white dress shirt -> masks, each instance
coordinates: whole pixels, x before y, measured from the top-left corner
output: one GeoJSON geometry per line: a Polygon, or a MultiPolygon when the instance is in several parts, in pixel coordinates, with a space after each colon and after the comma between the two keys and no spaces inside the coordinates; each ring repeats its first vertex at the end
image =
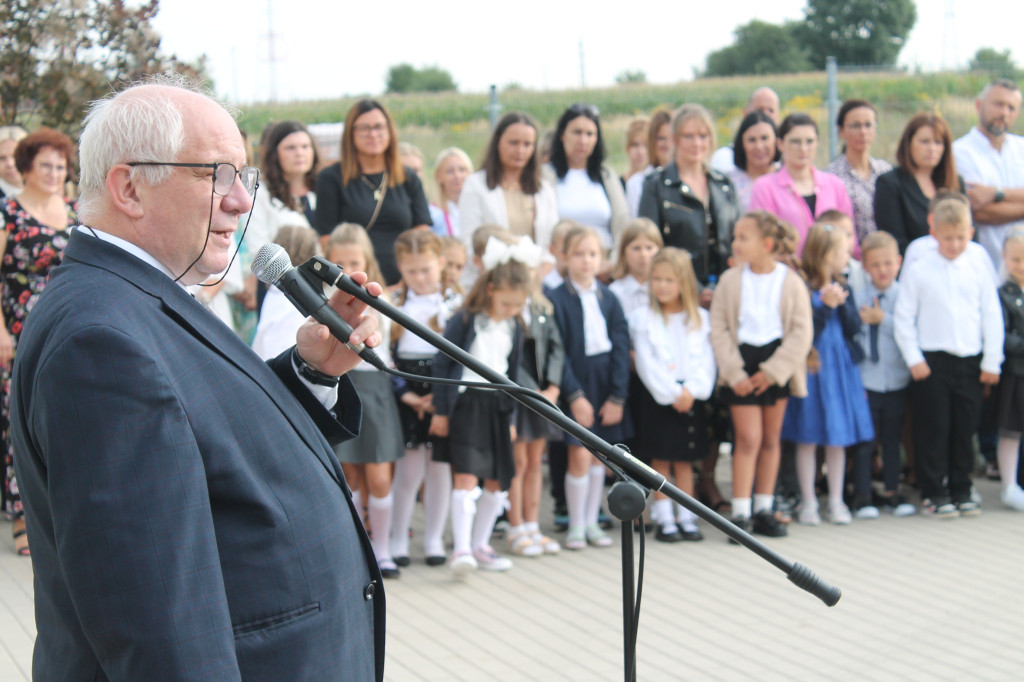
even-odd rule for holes
{"type": "Polygon", "coordinates": [[[580,297],[582,306],[585,355],[588,357],[610,352],[612,347],[607,328],[607,323],[601,310],[597,296],[597,289],[596,280],[591,282],[590,288],[585,288],[573,279],[572,284],[580,297]]]}
{"type": "Polygon", "coordinates": [[[686,388],[696,400],[707,400],[713,391],[716,375],[716,366],[710,339],[710,316],[704,309],[698,309],[700,327],[692,330],[686,313],[669,314],[666,319],[649,307],[635,309],[628,317],[630,333],[635,353],[635,362],[638,375],[656,402],[662,405],[672,405],[686,388]]]}
{"type": "MultiPolygon", "coordinates": [[[[508,371],[508,358],[512,351],[515,320],[511,318],[499,321],[494,321],[484,313],[476,315],[474,319],[475,336],[468,349],[468,353],[499,374],[506,375],[508,371]]],[[[461,379],[465,381],[490,383],[491,382],[467,367],[464,366],[461,379]]],[[[466,390],[467,386],[460,386],[458,390],[461,394],[466,390]]]]}
{"type": "Polygon", "coordinates": [[[783,328],[780,310],[783,286],[786,276],[786,267],[777,263],[771,272],[762,274],[754,273],[746,263],[741,274],[741,295],[737,338],[738,342],[756,346],[763,346],[783,337],[783,328]]]}
{"type": "MultiPolygon", "coordinates": [[[[1000,151],[993,147],[987,137],[975,126],[965,135],[955,141],[952,146],[957,170],[967,185],[975,184],[1003,188],[1024,188],[1024,137],[1006,133],[1000,151]]],[[[988,253],[993,264],[999,266],[1003,244],[1006,234],[1015,227],[1024,227],[1024,220],[998,225],[975,222],[979,241],[988,253]]]]}
{"type": "Polygon", "coordinates": [[[652,165],[648,165],[645,169],[631,176],[626,180],[625,189],[627,204],[630,219],[636,219],[639,215],[639,207],[642,195],[643,187],[645,178],[657,169],[652,165]]]}
{"type": "MultiPolygon", "coordinates": [[[[906,249],[900,274],[900,279],[917,262],[925,255],[938,252],[938,242],[932,235],[928,234],[913,240],[906,249]]],[[[969,258],[976,267],[988,273],[997,289],[1002,282],[987,251],[980,243],[970,241],[963,255],[969,258]]]]}
{"type": "Polygon", "coordinates": [[[611,283],[608,287],[617,297],[623,309],[624,314],[628,317],[631,312],[639,308],[650,305],[649,283],[641,283],[632,275],[628,275],[611,283]]]}
{"type": "Polygon", "coordinates": [[[951,261],[937,251],[920,258],[901,280],[894,315],[896,341],[908,366],[912,367],[924,361],[923,351],[942,351],[961,358],[982,354],[981,370],[998,375],[1003,359],[1004,328],[1002,312],[997,291],[988,272],[976,267],[975,262],[965,253],[951,261]]]}
{"type": "MultiPolygon", "coordinates": [[[[400,310],[424,325],[430,326],[431,319],[435,317],[437,327],[443,331],[449,316],[449,311],[443,295],[440,291],[432,294],[418,295],[410,289],[400,310]]],[[[437,354],[437,349],[413,333],[406,331],[397,339],[396,354],[404,358],[430,356],[437,354]]]]}

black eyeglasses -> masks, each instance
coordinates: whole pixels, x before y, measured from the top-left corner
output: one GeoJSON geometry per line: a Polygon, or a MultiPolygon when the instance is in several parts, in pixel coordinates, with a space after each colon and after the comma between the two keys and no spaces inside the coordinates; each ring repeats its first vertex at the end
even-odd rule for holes
{"type": "Polygon", "coordinates": [[[149,162],[131,162],[126,165],[133,167],[140,166],[166,166],[188,168],[213,168],[213,191],[217,194],[223,196],[228,195],[237,175],[249,195],[253,195],[258,184],[259,170],[253,167],[244,167],[239,170],[233,164],[220,162],[214,163],[149,162]]]}

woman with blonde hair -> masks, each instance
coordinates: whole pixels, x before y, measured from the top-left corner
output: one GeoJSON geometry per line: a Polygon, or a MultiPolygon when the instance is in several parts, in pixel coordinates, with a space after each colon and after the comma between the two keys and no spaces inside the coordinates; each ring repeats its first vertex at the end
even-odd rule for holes
{"type": "Polygon", "coordinates": [[[14,155],[14,151],[19,141],[28,134],[24,129],[18,126],[2,126],[0,130],[0,198],[17,194],[21,189],[23,183],[21,175],[16,166],[14,155]]]}
{"type": "Polygon", "coordinates": [[[432,229],[441,237],[459,237],[461,233],[460,214],[458,204],[464,183],[473,171],[473,164],[466,152],[457,147],[448,147],[439,153],[435,162],[434,178],[437,188],[437,204],[431,204],[432,229]]]}
{"type": "Polygon", "coordinates": [[[316,185],[317,204],[315,226],[322,237],[327,237],[341,222],[350,222],[364,226],[370,236],[386,285],[396,284],[400,278],[395,260],[394,243],[399,233],[412,228],[427,228],[430,223],[429,209],[421,182],[417,174],[404,167],[401,162],[396,128],[388,110],[374,99],[361,99],[352,106],[346,118],[341,144],[341,160],[319,172],[316,185]]]}

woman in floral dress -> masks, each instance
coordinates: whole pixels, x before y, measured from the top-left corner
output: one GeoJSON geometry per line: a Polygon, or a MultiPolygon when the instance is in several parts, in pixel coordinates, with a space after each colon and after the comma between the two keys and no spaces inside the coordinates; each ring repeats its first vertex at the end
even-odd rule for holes
{"type": "Polygon", "coordinates": [[[50,271],[60,263],[67,240],[67,228],[76,222],[75,204],[64,197],[64,185],[73,160],[74,146],[69,137],[55,130],[40,128],[20,141],[15,150],[15,162],[24,179],[24,187],[16,197],[0,199],[0,224],[4,225],[5,238],[0,241],[0,313],[0,378],[3,384],[0,399],[0,433],[4,457],[3,511],[12,521],[16,553],[25,556],[29,554],[24,515],[13,465],[14,455],[10,439],[9,400],[11,368],[16,347],[27,316],[45,287],[50,271]]]}

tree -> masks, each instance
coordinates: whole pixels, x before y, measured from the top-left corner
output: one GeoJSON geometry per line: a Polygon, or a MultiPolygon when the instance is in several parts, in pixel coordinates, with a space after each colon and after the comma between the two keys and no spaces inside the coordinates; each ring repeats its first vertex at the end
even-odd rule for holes
{"type": "Polygon", "coordinates": [[[999,51],[990,47],[984,47],[978,49],[974,56],[969,61],[968,66],[969,70],[987,72],[993,76],[1013,79],[1018,77],[1019,73],[1016,65],[1011,57],[1009,49],[999,51]]]}
{"type": "Polygon", "coordinates": [[[435,65],[418,69],[407,63],[402,63],[391,67],[388,72],[386,83],[387,93],[432,92],[453,91],[457,89],[454,80],[449,72],[435,65]]]}
{"type": "Polygon", "coordinates": [[[706,69],[700,76],[709,77],[748,74],[766,74],[799,72],[812,70],[812,66],[804,51],[791,35],[791,25],[781,26],[758,20],[754,20],[737,28],[735,32],[735,40],[733,44],[709,54],[706,59],[706,69]]]}
{"type": "Polygon", "coordinates": [[[807,51],[808,57],[816,69],[823,69],[827,56],[834,56],[840,64],[859,65],[893,65],[918,17],[913,0],[808,0],[804,19],[795,30],[794,36],[807,51]]]}
{"type": "Polygon", "coordinates": [[[0,5],[0,121],[4,125],[24,123],[30,120],[77,135],[88,103],[109,93],[111,86],[157,72],[174,71],[197,77],[203,76],[205,57],[195,66],[160,54],[160,37],[149,23],[159,10],[159,0],[150,0],[136,9],[127,8],[124,0],[7,0],[0,5]]]}
{"type": "Polygon", "coordinates": [[[634,84],[632,83],[642,84],[647,82],[647,77],[645,72],[641,70],[626,70],[614,77],[617,84],[634,84]]]}

